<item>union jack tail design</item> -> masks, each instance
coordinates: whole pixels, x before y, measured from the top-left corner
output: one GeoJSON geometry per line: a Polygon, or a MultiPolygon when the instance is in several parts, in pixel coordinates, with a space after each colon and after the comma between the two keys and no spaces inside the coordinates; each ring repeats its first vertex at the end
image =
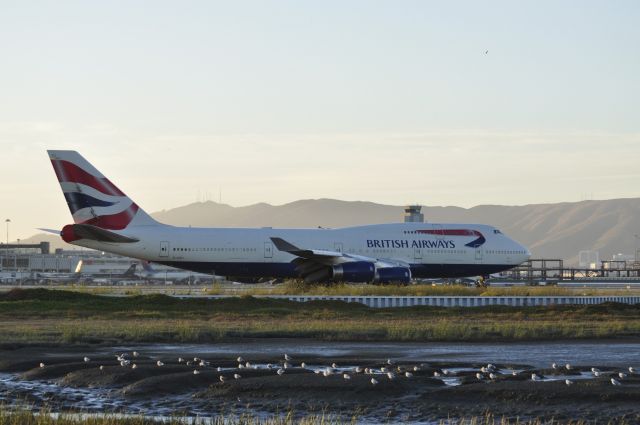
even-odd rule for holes
{"type": "Polygon", "coordinates": [[[48,153],[69,208],[76,224],[89,224],[103,229],[114,230],[122,230],[131,225],[148,225],[157,223],[135,203],[76,151],[50,150],[48,153]]]}

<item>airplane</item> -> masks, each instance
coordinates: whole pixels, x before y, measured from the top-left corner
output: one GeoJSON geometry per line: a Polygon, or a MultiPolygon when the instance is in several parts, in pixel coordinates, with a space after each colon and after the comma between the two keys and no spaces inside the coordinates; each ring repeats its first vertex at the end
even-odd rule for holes
{"type": "Polygon", "coordinates": [[[107,279],[105,280],[114,279],[137,279],[136,270],[136,264],[131,264],[124,272],[106,273],[82,273],[82,261],[81,263],[78,268],[81,277],[87,279],[95,281],[98,279],[107,279]]]}
{"type": "Polygon", "coordinates": [[[202,273],[196,273],[192,271],[172,270],[155,270],[148,261],[141,261],[143,272],[136,275],[142,278],[153,280],[161,280],[185,282],[198,282],[201,280],[212,280],[213,276],[202,273]]]}
{"type": "Polygon", "coordinates": [[[65,283],[70,282],[74,282],[79,280],[82,278],[81,269],[83,263],[81,259],[77,264],[74,272],[69,273],[57,272],[36,272],[36,277],[38,281],[61,282],[65,283]]]}
{"type": "Polygon", "coordinates": [[[67,243],[153,262],[200,273],[249,278],[301,278],[308,283],[331,282],[378,283],[409,283],[412,278],[453,277],[487,275],[512,268],[529,259],[530,251],[492,226],[480,224],[399,223],[357,226],[333,229],[215,228],[176,227],[157,222],[76,151],[48,150],[49,156],[74,221],[56,232],[67,243]]]}

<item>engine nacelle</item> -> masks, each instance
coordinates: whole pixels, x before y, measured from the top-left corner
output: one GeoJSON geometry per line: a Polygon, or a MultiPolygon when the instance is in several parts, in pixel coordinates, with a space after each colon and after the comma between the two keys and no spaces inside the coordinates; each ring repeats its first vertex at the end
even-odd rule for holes
{"type": "Polygon", "coordinates": [[[407,267],[388,267],[384,268],[380,268],[376,270],[376,277],[375,281],[382,283],[410,283],[411,279],[411,270],[407,267]]]}
{"type": "Polygon", "coordinates": [[[332,274],[333,280],[338,281],[361,283],[370,283],[374,282],[385,283],[410,283],[411,279],[411,270],[407,267],[394,267],[376,268],[374,263],[362,261],[338,264],[332,267],[332,274]]]}
{"type": "Polygon", "coordinates": [[[335,281],[340,281],[360,283],[368,283],[373,281],[376,275],[375,265],[373,263],[364,261],[360,261],[356,262],[349,262],[336,265],[332,267],[332,276],[335,281]]]}

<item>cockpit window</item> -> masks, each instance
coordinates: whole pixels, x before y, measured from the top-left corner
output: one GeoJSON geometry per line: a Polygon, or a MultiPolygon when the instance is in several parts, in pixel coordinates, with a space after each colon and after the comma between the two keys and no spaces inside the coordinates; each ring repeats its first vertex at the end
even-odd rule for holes
{"type": "Polygon", "coordinates": [[[494,234],[502,234],[502,232],[500,230],[496,229],[493,230],[494,234]]]}

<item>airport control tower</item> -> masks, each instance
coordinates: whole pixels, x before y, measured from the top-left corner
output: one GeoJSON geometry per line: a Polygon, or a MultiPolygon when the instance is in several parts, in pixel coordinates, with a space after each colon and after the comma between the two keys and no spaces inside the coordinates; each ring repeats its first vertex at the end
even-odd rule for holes
{"type": "Polygon", "coordinates": [[[409,205],[405,207],[404,222],[424,222],[424,216],[421,212],[421,205],[409,205]]]}

